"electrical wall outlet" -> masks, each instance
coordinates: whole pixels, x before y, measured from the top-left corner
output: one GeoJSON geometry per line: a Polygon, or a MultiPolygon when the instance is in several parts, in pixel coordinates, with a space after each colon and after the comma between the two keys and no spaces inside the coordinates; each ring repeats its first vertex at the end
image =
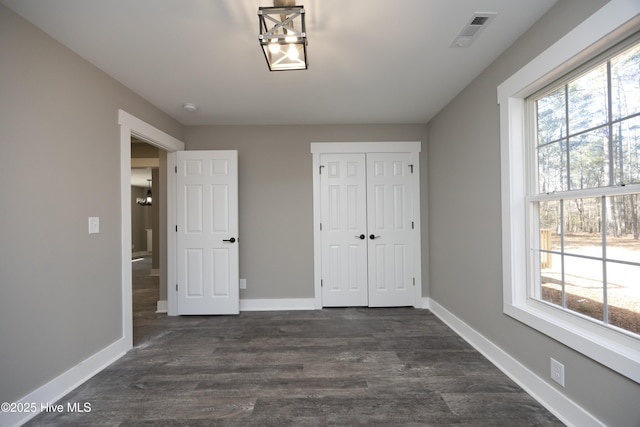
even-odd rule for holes
{"type": "Polygon", "coordinates": [[[240,279],[240,286],[239,284],[240,289],[246,289],[246,279],[240,279]]]}
{"type": "Polygon", "coordinates": [[[558,383],[563,387],[565,386],[565,378],[564,365],[552,358],[550,360],[550,365],[551,379],[558,383]]]}

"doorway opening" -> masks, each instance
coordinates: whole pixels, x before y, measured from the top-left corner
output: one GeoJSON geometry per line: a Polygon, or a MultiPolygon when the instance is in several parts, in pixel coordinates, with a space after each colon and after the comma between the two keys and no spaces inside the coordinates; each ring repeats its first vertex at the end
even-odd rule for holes
{"type": "Polygon", "coordinates": [[[155,320],[167,313],[166,297],[167,285],[166,264],[167,260],[166,239],[166,164],[167,154],[165,150],[131,137],[131,201],[132,299],[133,321],[133,346],[139,345],[153,337],[155,320]]]}
{"type": "MultiPolygon", "coordinates": [[[[118,122],[120,128],[121,204],[121,257],[122,335],[125,352],[133,347],[133,325],[132,248],[132,214],[131,177],[132,166],[131,143],[133,138],[160,149],[167,153],[167,158],[173,153],[184,149],[184,143],[120,109],[118,115],[118,122]]],[[[174,205],[173,194],[171,188],[171,179],[166,172],[167,180],[166,187],[160,190],[165,197],[165,203],[161,203],[160,210],[166,220],[164,226],[160,223],[159,230],[164,228],[165,238],[159,238],[159,254],[166,253],[166,274],[167,282],[171,281],[174,268],[171,254],[173,250],[173,245],[169,236],[169,227],[165,224],[174,223],[175,213],[168,207],[174,205]]],[[[159,170],[169,171],[166,161],[164,166],[160,165],[159,170]]],[[[161,284],[158,289],[166,291],[168,286],[161,284]]]]}

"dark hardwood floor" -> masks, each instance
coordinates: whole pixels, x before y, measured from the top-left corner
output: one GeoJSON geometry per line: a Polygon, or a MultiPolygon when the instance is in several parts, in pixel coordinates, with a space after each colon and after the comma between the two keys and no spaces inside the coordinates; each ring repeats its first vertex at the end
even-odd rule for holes
{"type": "Polygon", "coordinates": [[[238,316],[210,316],[170,317],[154,314],[158,288],[148,276],[149,261],[134,262],[135,275],[147,276],[134,286],[135,347],[129,353],[60,400],[60,404],[90,405],[90,412],[42,413],[28,424],[35,426],[409,426],[552,426],[563,424],[428,311],[409,308],[372,309],[356,308],[277,312],[243,312],[238,316]]]}

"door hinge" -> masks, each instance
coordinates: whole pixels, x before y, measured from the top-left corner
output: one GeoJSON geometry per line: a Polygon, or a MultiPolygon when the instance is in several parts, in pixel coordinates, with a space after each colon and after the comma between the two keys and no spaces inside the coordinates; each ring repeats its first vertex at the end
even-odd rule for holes
{"type": "Polygon", "coordinates": [[[410,173],[413,174],[413,170],[414,166],[415,165],[412,164],[408,165],[410,169],[410,173]]]}
{"type": "Polygon", "coordinates": [[[177,175],[178,170],[177,172],[177,166],[175,166],[175,172],[177,175]]]}
{"type": "Polygon", "coordinates": [[[413,285],[414,287],[416,283],[415,282],[415,276],[413,279],[413,285]]]}
{"type": "Polygon", "coordinates": [[[319,226],[320,231],[322,231],[322,223],[320,223],[319,226]]]}
{"type": "Polygon", "coordinates": [[[178,232],[178,227],[176,224],[175,229],[175,231],[178,232]]]}
{"type": "Polygon", "coordinates": [[[323,287],[323,281],[321,278],[321,287],[323,287]]]}
{"type": "Polygon", "coordinates": [[[323,173],[322,172],[322,168],[326,167],[324,165],[320,165],[319,168],[319,174],[323,173]]]}
{"type": "Polygon", "coordinates": [[[176,293],[178,290],[178,284],[176,284],[175,289],[176,287],[176,293]]]}
{"type": "Polygon", "coordinates": [[[411,228],[414,229],[414,223],[412,220],[411,224],[411,228]]]}

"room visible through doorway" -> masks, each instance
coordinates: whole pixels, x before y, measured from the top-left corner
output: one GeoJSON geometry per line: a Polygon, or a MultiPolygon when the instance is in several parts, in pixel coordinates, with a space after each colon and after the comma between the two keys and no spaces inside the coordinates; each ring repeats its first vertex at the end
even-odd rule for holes
{"type": "Polygon", "coordinates": [[[166,151],[131,137],[131,203],[132,307],[133,345],[136,346],[150,339],[152,331],[146,325],[159,316],[166,316],[166,245],[160,243],[166,239],[166,227],[161,227],[161,215],[162,209],[166,210],[166,202],[164,195],[166,191],[166,179],[161,179],[161,170],[165,176],[166,167],[163,171],[160,163],[166,163],[166,151]],[[164,283],[165,289],[161,289],[164,283]]]}

